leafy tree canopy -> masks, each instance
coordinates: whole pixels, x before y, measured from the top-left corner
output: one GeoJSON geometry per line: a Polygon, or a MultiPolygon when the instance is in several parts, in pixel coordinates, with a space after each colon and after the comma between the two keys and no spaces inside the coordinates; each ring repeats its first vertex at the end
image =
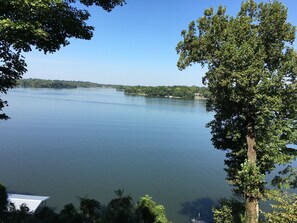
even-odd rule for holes
{"type": "Polygon", "coordinates": [[[218,149],[227,151],[226,167],[229,182],[234,185],[235,192],[242,194],[246,201],[246,222],[258,222],[258,201],[263,197],[265,190],[264,176],[275,168],[277,164],[286,164],[296,158],[296,151],[288,148],[287,144],[296,144],[297,140],[297,102],[296,76],[297,72],[297,55],[293,47],[296,29],[293,25],[287,22],[287,8],[279,1],[275,0],[268,3],[257,3],[253,0],[249,0],[242,3],[241,8],[235,17],[227,15],[225,7],[221,6],[215,12],[213,8],[205,10],[204,16],[190,23],[187,31],[182,31],[183,40],[176,46],[180,57],[177,65],[181,70],[193,64],[208,65],[208,69],[203,80],[211,93],[207,105],[207,109],[215,112],[214,120],[207,124],[211,127],[213,144],[218,149]]]}
{"type": "MultiPolygon", "coordinates": [[[[16,86],[16,80],[20,79],[26,71],[26,64],[24,58],[21,53],[30,51],[34,48],[45,53],[52,53],[69,44],[69,38],[76,38],[90,40],[93,34],[94,27],[90,26],[86,23],[90,16],[89,12],[84,9],[77,9],[77,2],[87,6],[97,5],[107,11],[111,11],[116,6],[125,4],[125,0],[42,0],[0,0],[0,93],[6,93],[8,89],[16,86]]],[[[0,111],[8,103],[0,99],[0,111]]],[[[0,114],[0,120],[9,118],[4,114],[0,114]]]]}
{"type": "Polygon", "coordinates": [[[277,222],[288,223],[297,222],[297,195],[292,193],[289,193],[277,190],[271,190],[268,194],[268,198],[274,201],[275,203],[270,205],[273,211],[269,212],[263,212],[263,213],[266,218],[267,222],[277,222]]]}
{"type": "Polygon", "coordinates": [[[145,195],[145,196],[141,198],[136,210],[138,218],[138,221],[144,223],[169,223],[165,213],[165,209],[163,205],[159,205],[155,203],[149,195],[145,195]]]}
{"type": "Polygon", "coordinates": [[[126,1],[122,0],[83,0],[79,1],[73,0],[29,0],[13,0],[9,1],[1,0],[0,17],[0,27],[1,39],[11,45],[14,49],[26,51],[30,51],[32,47],[45,52],[54,52],[60,49],[61,46],[65,46],[69,44],[69,38],[91,39],[92,35],[93,27],[86,24],[86,21],[89,19],[90,15],[88,11],[79,9],[72,4],[78,2],[88,6],[94,5],[99,6],[108,11],[112,9],[117,5],[121,5],[126,1]]]}
{"type": "Polygon", "coordinates": [[[214,218],[214,222],[217,223],[237,223],[244,222],[244,213],[245,209],[244,208],[244,204],[240,201],[233,198],[228,199],[224,198],[224,199],[219,200],[219,206],[213,208],[214,218]]]}

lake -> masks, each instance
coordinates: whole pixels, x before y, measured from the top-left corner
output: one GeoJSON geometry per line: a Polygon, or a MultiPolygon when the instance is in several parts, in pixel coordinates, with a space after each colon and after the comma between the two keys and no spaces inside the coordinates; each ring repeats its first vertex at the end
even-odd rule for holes
{"type": "Polygon", "coordinates": [[[0,182],[6,186],[9,192],[22,193],[50,196],[47,205],[54,208],[58,211],[67,203],[73,202],[77,204],[76,196],[87,196],[106,204],[115,197],[114,190],[124,189],[125,193],[133,196],[135,203],[142,195],[149,194],[157,202],[165,206],[168,218],[175,223],[187,222],[199,213],[204,220],[211,220],[210,209],[218,198],[230,195],[230,189],[225,180],[224,163],[224,152],[214,149],[210,140],[210,130],[204,126],[214,117],[212,113],[206,112],[204,100],[184,100],[161,98],[150,98],[126,95],[114,89],[27,89],[19,88],[11,90],[3,98],[8,100],[9,106],[3,110],[12,118],[7,121],[0,121],[0,182]]]}

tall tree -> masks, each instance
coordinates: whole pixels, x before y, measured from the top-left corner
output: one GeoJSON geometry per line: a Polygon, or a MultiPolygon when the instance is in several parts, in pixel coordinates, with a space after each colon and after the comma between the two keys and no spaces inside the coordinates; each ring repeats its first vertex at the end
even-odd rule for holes
{"type": "MultiPolygon", "coordinates": [[[[125,4],[125,0],[36,0],[0,0],[0,93],[7,93],[8,90],[16,85],[16,81],[21,78],[23,74],[27,71],[25,61],[22,52],[28,52],[35,48],[46,53],[54,53],[62,47],[69,44],[69,38],[76,38],[89,40],[92,36],[94,27],[87,25],[86,23],[90,16],[89,11],[76,8],[78,2],[86,6],[90,6],[95,5],[101,7],[106,11],[110,11],[116,6],[125,4]]],[[[0,111],[8,104],[0,98],[0,111]]],[[[0,113],[0,119],[7,119],[9,116],[0,113]]]]}
{"type": "Polygon", "coordinates": [[[296,87],[297,61],[297,55],[293,47],[296,28],[287,21],[287,8],[279,1],[275,0],[268,3],[257,3],[252,0],[244,1],[237,15],[233,17],[226,14],[226,8],[221,6],[215,12],[212,7],[204,11],[204,16],[195,21],[191,22],[187,31],[182,31],[183,40],[177,44],[177,51],[180,56],[177,65],[180,71],[195,63],[208,66],[208,70],[202,80],[208,87],[211,94],[207,103],[207,110],[215,112],[214,120],[207,125],[211,128],[213,145],[218,149],[226,151],[227,178],[234,187],[234,192],[242,194],[245,200],[246,212],[245,216],[246,222],[254,223],[258,222],[259,208],[259,202],[265,194],[266,187],[265,180],[265,174],[270,173],[279,164],[286,164],[296,158],[296,152],[286,145],[297,143],[296,121],[297,111],[297,91],[296,87]]]}

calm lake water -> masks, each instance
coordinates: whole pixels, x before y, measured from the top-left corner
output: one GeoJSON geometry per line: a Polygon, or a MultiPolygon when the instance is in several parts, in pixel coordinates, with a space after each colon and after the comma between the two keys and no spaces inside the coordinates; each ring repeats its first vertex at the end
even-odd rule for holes
{"type": "Polygon", "coordinates": [[[209,212],[216,199],[230,194],[229,187],[225,181],[225,173],[223,169],[224,152],[213,149],[210,139],[210,130],[205,128],[205,124],[212,119],[213,114],[205,111],[205,102],[199,100],[191,101],[172,99],[149,98],[126,95],[113,89],[65,89],[61,90],[47,89],[24,89],[20,88],[11,90],[3,98],[8,100],[10,106],[4,109],[11,119],[7,121],[0,121],[0,182],[6,186],[9,192],[34,194],[51,196],[46,204],[59,210],[67,203],[73,202],[77,204],[76,196],[86,196],[96,199],[105,204],[115,197],[114,190],[124,189],[127,194],[131,193],[135,201],[140,197],[146,194],[151,195],[155,201],[164,205],[169,219],[175,223],[189,222],[189,219],[201,213],[201,217],[208,221],[211,219],[209,212]]]}

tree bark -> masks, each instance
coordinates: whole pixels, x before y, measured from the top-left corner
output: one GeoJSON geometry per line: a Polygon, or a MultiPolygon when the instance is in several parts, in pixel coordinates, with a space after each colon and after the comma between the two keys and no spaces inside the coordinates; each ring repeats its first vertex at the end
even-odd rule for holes
{"type": "MultiPolygon", "coordinates": [[[[245,215],[246,219],[246,223],[258,223],[259,217],[259,199],[251,196],[252,195],[245,195],[245,201],[246,211],[245,215]]],[[[255,165],[257,156],[256,151],[256,144],[255,139],[253,133],[253,126],[250,122],[247,126],[247,133],[246,137],[247,143],[247,154],[248,162],[255,165]]]]}
{"type": "Polygon", "coordinates": [[[255,139],[253,133],[253,128],[252,124],[248,124],[247,129],[247,133],[246,137],[247,143],[247,154],[248,162],[251,163],[255,163],[256,161],[256,154],[255,145],[256,147],[255,139]]]}
{"type": "Polygon", "coordinates": [[[258,199],[249,197],[246,197],[246,201],[245,205],[246,209],[245,218],[246,223],[258,223],[259,217],[259,203],[258,199]]]}

